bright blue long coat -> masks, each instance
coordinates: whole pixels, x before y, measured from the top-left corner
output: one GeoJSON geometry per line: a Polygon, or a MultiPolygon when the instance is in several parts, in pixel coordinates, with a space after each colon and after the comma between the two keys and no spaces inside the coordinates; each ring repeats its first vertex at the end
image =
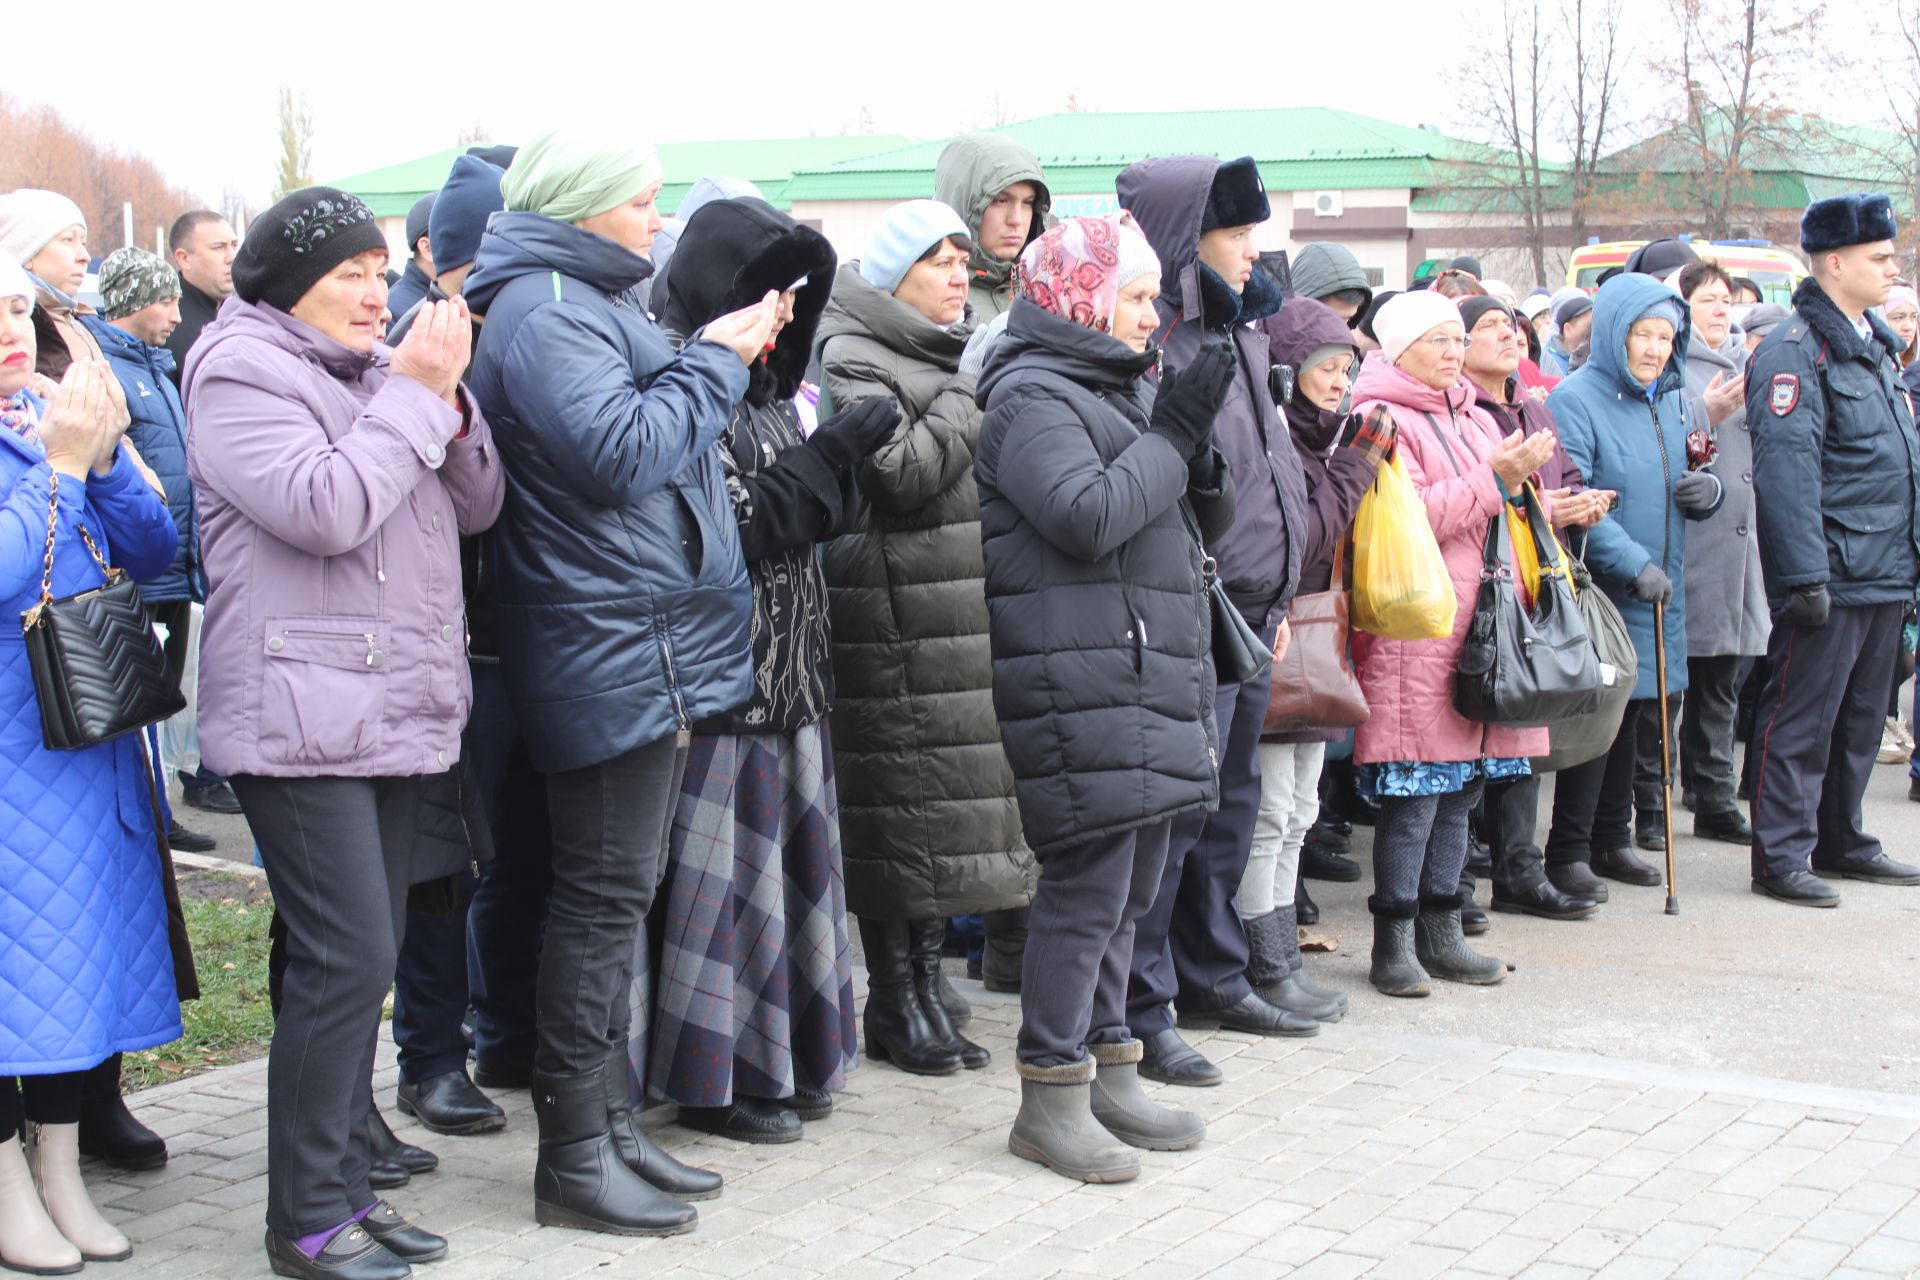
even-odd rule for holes
{"type": "MultiPolygon", "coordinates": [[[[80,751],[54,752],[45,747],[18,616],[39,599],[52,471],[35,447],[0,429],[0,635],[0,1076],[89,1069],[112,1054],[167,1043],[182,1033],[152,816],[138,739],[134,735],[80,751]]],[[[56,599],[99,585],[103,579],[75,529],[83,521],[108,561],[140,581],[166,572],[177,548],[177,532],[167,509],[122,452],[110,473],[82,484],[61,476],[52,590],[56,599]]]]}

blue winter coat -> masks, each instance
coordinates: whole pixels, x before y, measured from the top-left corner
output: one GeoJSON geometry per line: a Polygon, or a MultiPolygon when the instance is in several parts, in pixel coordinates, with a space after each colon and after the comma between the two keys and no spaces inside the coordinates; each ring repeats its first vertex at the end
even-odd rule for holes
{"type": "Polygon", "coordinates": [[[154,347],[91,314],[80,318],[96,339],[124,390],[131,418],[128,434],[142,458],[161,480],[180,541],[172,564],[155,582],[141,585],[142,598],[149,602],[206,601],[207,584],[201,556],[197,512],[187,466],[185,439],[186,417],[174,378],[177,362],[166,347],[154,347]]]}
{"type": "Polygon", "coordinates": [[[743,703],[752,693],[749,578],[716,444],[748,387],[748,370],[729,348],[696,339],[678,352],[635,302],[631,289],[652,270],[647,261],[607,239],[539,214],[513,213],[493,217],[463,293],[485,320],[466,384],[490,420],[507,471],[507,498],[495,531],[499,644],[503,671],[536,768],[551,773],[600,763],[743,703]]]}
{"type": "Polygon", "coordinates": [[[1650,276],[1635,274],[1616,276],[1597,293],[1589,360],[1555,388],[1547,403],[1565,450],[1590,488],[1616,490],[1620,505],[1587,532],[1586,562],[1595,579],[1624,616],[1640,659],[1635,699],[1657,697],[1654,607],[1635,598],[1629,585],[1648,563],[1657,562],[1673,584],[1673,596],[1664,609],[1668,692],[1675,695],[1687,686],[1684,571],[1687,519],[1703,519],[1719,507],[1686,513],[1673,501],[1673,486],[1687,470],[1686,437],[1691,428],[1685,388],[1685,356],[1692,328],[1683,302],[1672,355],[1652,388],[1636,381],[1626,369],[1625,343],[1630,326],[1663,298],[1680,302],[1678,293],[1650,276]]]}
{"type": "MultiPolygon", "coordinates": [[[[0,1077],[88,1069],[112,1054],[165,1044],[182,1034],[149,794],[137,735],[74,752],[46,749],[20,627],[0,626],[0,971],[0,1077]]],[[[103,579],[75,529],[84,522],[106,560],[145,582],[165,572],[176,551],[177,532],[165,506],[122,452],[109,474],[80,483],[60,477],[52,585],[56,599],[99,586],[103,579]]],[[[15,620],[40,597],[52,471],[38,450],[6,430],[0,432],[0,615],[15,620]]]]}

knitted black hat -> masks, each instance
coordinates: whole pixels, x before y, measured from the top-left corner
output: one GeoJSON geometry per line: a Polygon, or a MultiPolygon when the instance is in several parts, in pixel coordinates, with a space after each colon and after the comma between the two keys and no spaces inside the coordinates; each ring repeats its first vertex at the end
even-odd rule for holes
{"type": "Polygon", "coordinates": [[[368,207],[357,197],[333,188],[316,186],[292,192],[251,222],[233,265],[234,291],[248,303],[265,304],[287,312],[320,280],[340,264],[363,253],[388,250],[386,241],[368,207]]]}
{"type": "Polygon", "coordinates": [[[1464,328],[1470,333],[1481,318],[1490,311],[1499,311],[1506,314],[1515,324],[1517,329],[1519,322],[1514,318],[1512,310],[1503,302],[1489,295],[1478,295],[1460,298],[1458,304],[1464,328]]]}

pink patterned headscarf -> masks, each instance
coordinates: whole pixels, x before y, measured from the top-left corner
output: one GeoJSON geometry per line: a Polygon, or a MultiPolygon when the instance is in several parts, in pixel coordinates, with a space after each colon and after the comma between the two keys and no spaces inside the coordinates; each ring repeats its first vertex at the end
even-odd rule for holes
{"type": "Polygon", "coordinates": [[[1158,257],[1130,214],[1123,212],[1063,220],[1030,243],[1020,256],[1014,273],[1018,292],[1050,312],[1100,333],[1110,333],[1120,290],[1140,276],[1159,269],[1158,257]]]}

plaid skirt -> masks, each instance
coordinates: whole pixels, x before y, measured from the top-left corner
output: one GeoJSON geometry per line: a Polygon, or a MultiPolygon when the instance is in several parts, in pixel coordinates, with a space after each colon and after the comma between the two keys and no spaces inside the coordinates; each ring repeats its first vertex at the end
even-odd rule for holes
{"type": "Polygon", "coordinates": [[[786,735],[694,735],[678,803],[667,866],[649,919],[636,942],[632,999],[636,1015],[627,1051],[634,1075],[652,1097],[690,1106],[724,1106],[736,1093],[759,1098],[789,1097],[798,1086],[839,1091],[858,1050],[836,788],[827,725],[823,723],[786,735]]]}

